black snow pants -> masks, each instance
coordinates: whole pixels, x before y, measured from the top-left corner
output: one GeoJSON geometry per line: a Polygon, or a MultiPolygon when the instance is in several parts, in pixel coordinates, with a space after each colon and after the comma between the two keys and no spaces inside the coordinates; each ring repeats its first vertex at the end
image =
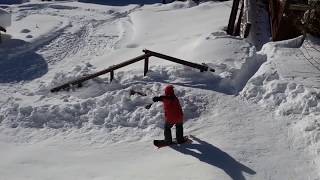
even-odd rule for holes
{"type": "Polygon", "coordinates": [[[169,142],[170,144],[172,141],[172,137],[171,128],[175,125],[176,127],[176,135],[177,143],[182,143],[184,142],[183,131],[183,125],[182,123],[177,124],[171,124],[166,122],[165,125],[164,129],[164,133],[165,141],[169,142]]]}

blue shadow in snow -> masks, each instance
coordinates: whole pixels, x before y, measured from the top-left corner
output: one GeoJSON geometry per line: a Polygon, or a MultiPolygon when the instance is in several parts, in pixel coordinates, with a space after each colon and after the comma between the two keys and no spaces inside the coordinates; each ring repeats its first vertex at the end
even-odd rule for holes
{"type": "Polygon", "coordinates": [[[217,167],[221,169],[233,179],[231,180],[245,180],[245,178],[243,174],[243,172],[245,172],[252,175],[256,174],[256,172],[248,167],[235,160],[235,159],[225,152],[214,146],[208,143],[193,136],[191,136],[192,140],[193,140],[200,144],[184,144],[180,146],[169,146],[173,149],[184,154],[193,156],[201,161],[213,166],[217,167]],[[195,150],[199,152],[192,151],[195,150]]]}
{"type": "Polygon", "coordinates": [[[131,4],[149,4],[160,3],[163,1],[161,0],[79,0],[79,2],[91,3],[107,5],[114,6],[123,6],[131,4]]]}
{"type": "Polygon", "coordinates": [[[40,77],[48,72],[48,67],[47,63],[42,56],[33,51],[32,48],[27,48],[31,45],[23,40],[13,39],[7,39],[0,44],[0,83],[6,83],[24,81],[32,80],[36,78],[40,77]]]}

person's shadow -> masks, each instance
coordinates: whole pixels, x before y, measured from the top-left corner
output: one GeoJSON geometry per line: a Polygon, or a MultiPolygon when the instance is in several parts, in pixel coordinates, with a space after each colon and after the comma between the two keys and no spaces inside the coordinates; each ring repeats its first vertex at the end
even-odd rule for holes
{"type": "Polygon", "coordinates": [[[226,173],[234,180],[245,180],[245,176],[241,173],[245,172],[252,175],[257,173],[255,171],[244,165],[238,162],[232,157],[225,152],[214,146],[193,136],[191,136],[192,140],[197,142],[199,144],[184,144],[180,146],[169,146],[173,149],[184,154],[193,156],[193,157],[197,158],[201,161],[217,167],[221,169],[226,173]],[[199,152],[194,152],[197,151],[199,152]]]}

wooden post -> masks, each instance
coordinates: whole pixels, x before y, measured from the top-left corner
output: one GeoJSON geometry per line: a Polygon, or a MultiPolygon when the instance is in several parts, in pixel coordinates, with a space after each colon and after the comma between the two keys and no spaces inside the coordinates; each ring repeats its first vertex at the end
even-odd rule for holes
{"type": "Polygon", "coordinates": [[[147,57],[145,58],[144,71],[144,75],[145,77],[148,71],[149,57],[147,57]]]}
{"type": "Polygon", "coordinates": [[[245,28],[244,34],[244,38],[247,38],[250,32],[251,24],[249,23],[248,22],[245,28]]]}
{"type": "Polygon", "coordinates": [[[110,71],[110,81],[111,83],[114,78],[114,71],[112,71],[114,70],[110,71]]]}
{"type": "Polygon", "coordinates": [[[234,26],[236,19],[238,9],[239,3],[240,0],[233,0],[233,3],[231,11],[228,25],[227,32],[228,34],[233,35],[234,26]]]}
{"type": "Polygon", "coordinates": [[[241,6],[239,10],[241,11],[237,14],[238,16],[236,17],[236,21],[235,25],[236,25],[234,28],[233,33],[232,35],[236,36],[240,35],[240,30],[242,15],[243,15],[244,5],[243,0],[240,0],[240,6],[241,6]]]}

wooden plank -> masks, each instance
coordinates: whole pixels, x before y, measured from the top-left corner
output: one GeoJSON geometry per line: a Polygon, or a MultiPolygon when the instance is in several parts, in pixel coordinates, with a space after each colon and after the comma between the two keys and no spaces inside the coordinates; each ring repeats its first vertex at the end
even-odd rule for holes
{"type": "MultiPolygon", "coordinates": [[[[148,53],[152,56],[153,56],[164,59],[180,64],[195,68],[200,70],[201,71],[208,71],[209,68],[206,66],[195,63],[190,62],[166,55],[155,52],[145,49],[144,48],[143,52],[148,53]]],[[[215,70],[214,69],[210,69],[210,71],[215,72],[215,70]]]]}

